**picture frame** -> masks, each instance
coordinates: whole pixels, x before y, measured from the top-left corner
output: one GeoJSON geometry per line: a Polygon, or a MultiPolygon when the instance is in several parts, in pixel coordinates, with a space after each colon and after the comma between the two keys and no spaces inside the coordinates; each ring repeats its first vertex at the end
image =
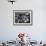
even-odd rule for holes
{"type": "Polygon", "coordinates": [[[33,22],[32,15],[33,17],[32,10],[13,10],[13,25],[32,25],[33,22]]]}

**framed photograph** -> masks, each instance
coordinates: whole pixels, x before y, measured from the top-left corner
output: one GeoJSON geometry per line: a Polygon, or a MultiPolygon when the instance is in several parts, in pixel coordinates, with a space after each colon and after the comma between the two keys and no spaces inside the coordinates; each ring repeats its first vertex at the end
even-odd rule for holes
{"type": "Polygon", "coordinates": [[[13,10],[13,24],[16,25],[32,25],[32,10],[13,10]]]}

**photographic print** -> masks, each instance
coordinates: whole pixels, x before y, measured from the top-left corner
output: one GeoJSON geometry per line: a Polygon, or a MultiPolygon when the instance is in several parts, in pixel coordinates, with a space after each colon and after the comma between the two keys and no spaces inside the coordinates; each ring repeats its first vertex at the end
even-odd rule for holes
{"type": "Polygon", "coordinates": [[[32,24],[32,10],[14,10],[13,13],[13,24],[17,24],[18,26],[18,24],[22,25],[27,24],[25,25],[30,24],[32,24]]]}

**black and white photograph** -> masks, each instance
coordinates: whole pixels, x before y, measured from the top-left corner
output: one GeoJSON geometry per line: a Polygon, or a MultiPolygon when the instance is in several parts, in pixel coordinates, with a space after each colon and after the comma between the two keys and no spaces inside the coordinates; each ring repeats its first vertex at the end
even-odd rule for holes
{"type": "Polygon", "coordinates": [[[32,19],[32,11],[30,10],[14,10],[13,13],[13,24],[23,24],[21,25],[26,24],[31,24],[32,22],[31,23],[32,19]]]}

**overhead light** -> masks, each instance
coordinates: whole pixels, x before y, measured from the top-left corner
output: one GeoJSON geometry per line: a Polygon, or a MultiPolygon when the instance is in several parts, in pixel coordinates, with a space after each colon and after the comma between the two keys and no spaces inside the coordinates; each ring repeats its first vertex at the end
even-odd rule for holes
{"type": "Polygon", "coordinates": [[[14,0],[8,0],[8,2],[11,2],[12,4],[17,1],[14,0]]]}

